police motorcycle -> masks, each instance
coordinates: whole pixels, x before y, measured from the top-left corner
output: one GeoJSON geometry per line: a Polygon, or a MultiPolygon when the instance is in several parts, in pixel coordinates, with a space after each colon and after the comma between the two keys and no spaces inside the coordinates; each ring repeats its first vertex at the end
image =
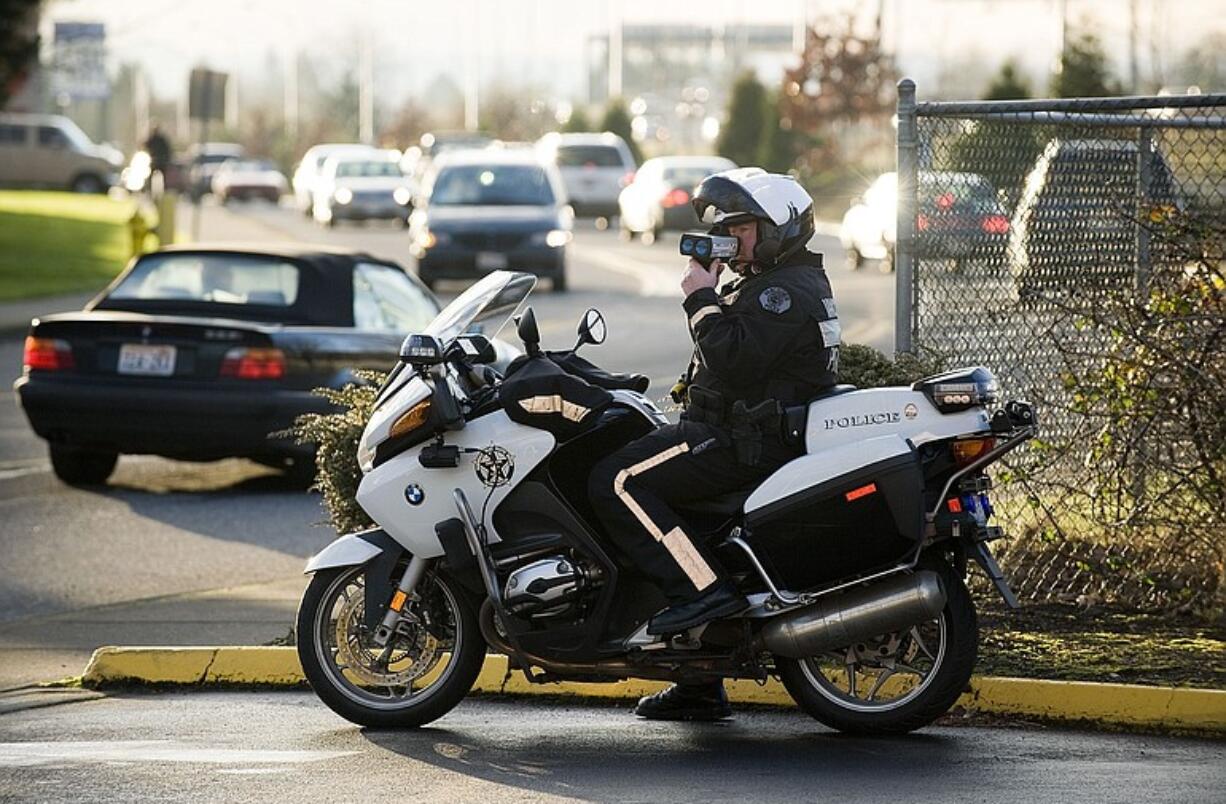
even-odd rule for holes
{"type": "Polygon", "coordinates": [[[960,369],[904,387],[861,390],[841,385],[782,416],[783,427],[805,452],[753,488],[695,505],[683,513],[713,549],[750,604],[743,612],[675,634],[649,636],[646,622],[666,605],[663,596],[611,547],[586,496],[587,474],[600,458],[667,421],[646,395],[646,377],[605,373],[576,354],[579,347],[604,341],[606,323],[595,309],[584,315],[574,350],[544,352],[531,308],[514,318],[526,353],[499,375],[489,338],[471,331],[477,320],[509,321],[537,281],[529,274],[500,271],[487,276],[451,303],[423,333],[408,336],[361,437],[359,503],[379,527],[342,536],[308,561],[310,580],[297,613],[297,649],[306,677],[317,695],[343,718],[372,727],[415,727],[445,715],[470,691],[491,648],[534,684],[562,681],[780,679],[800,707],[830,728],[859,733],[899,733],[923,727],[947,711],[965,687],[976,661],[978,620],[964,581],[970,560],[981,565],[1010,606],[1018,605],[987,545],[1002,534],[993,524],[986,468],[1037,432],[1031,406],[1015,401],[996,408],[996,381],[985,368],[960,369]]]}

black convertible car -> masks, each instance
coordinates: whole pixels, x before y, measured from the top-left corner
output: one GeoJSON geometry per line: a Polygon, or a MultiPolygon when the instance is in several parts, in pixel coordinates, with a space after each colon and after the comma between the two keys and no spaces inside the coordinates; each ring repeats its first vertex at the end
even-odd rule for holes
{"type": "Polygon", "coordinates": [[[354,368],[391,369],[405,333],[423,330],[440,309],[434,295],[399,266],[360,252],[312,247],[261,247],[174,247],[141,256],[81,312],[56,314],[33,320],[25,345],[23,374],[14,385],[34,432],[48,441],[54,473],[70,484],[98,484],[108,479],[120,453],[143,453],[187,460],[209,460],[238,456],[281,468],[305,483],[313,474],[312,448],[268,435],[288,427],[299,413],[329,410],[328,402],[310,392],[320,386],[338,387],[353,379],[354,368]]]}

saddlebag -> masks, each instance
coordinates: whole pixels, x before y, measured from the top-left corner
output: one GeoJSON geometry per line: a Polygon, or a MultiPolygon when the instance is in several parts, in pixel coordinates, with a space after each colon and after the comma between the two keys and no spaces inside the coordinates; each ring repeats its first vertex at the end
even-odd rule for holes
{"type": "Polygon", "coordinates": [[[776,581],[794,591],[895,566],[912,555],[922,536],[923,514],[923,480],[919,460],[909,448],[899,454],[877,460],[858,469],[797,490],[746,512],[747,540],[776,581]]]}

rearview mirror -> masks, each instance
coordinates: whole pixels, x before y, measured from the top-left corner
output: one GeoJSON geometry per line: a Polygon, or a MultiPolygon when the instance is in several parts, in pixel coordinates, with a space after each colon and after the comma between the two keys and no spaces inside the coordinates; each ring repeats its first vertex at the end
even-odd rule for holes
{"type": "Polygon", "coordinates": [[[525,346],[526,353],[530,356],[540,353],[539,345],[540,337],[539,331],[532,308],[528,307],[516,320],[517,330],[518,335],[525,346]]]}
{"type": "Polygon", "coordinates": [[[607,336],[607,326],[602,314],[596,308],[589,308],[585,313],[578,326],[578,338],[575,348],[576,352],[583,344],[599,345],[603,343],[607,336]]]}

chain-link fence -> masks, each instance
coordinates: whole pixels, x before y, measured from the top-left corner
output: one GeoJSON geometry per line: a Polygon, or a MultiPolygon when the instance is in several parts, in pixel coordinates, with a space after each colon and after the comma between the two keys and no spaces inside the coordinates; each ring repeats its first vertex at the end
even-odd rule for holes
{"type": "Polygon", "coordinates": [[[998,504],[1012,538],[996,547],[1019,595],[1032,600],[1102,600],[1137,606],[1220,609],[1226,597],[1226,390],[1223,247],[1226,242],[1226,95],[979,103],[916,103],[914,83],[903,81],[899,101],[898,299],[897,344],[900,351],[931,350],[951,365],[982,364],[996,372],[1005,398],[1027,398],[1039,404],[1042,438],[998,473],[998,504]]]}

